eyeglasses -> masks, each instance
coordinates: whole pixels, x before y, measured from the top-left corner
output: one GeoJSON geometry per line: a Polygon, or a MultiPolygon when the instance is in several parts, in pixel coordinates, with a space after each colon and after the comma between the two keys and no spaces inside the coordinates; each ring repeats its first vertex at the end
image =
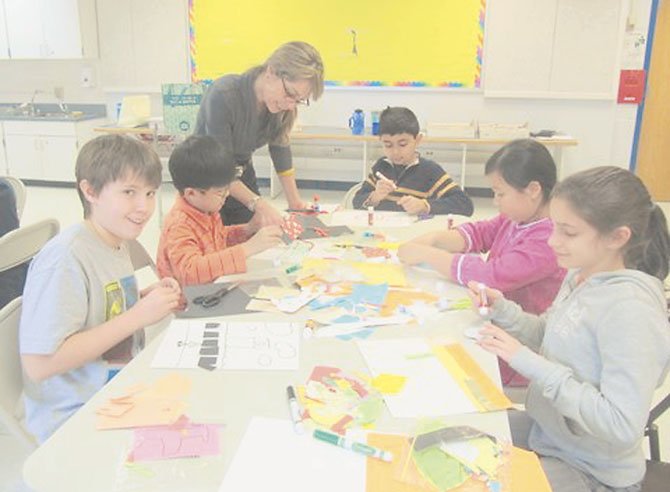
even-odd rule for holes
{"type": "Polygon", "coordinates": [[[299,105],[309,106],[310,104],[309,98],[300,98],[296,95],[288,90],[284,76],[280,76],[285,94],[285,97],[293,101],[299,105]]]}
{"type": "Polygon", "coordinates": [[[194,298],[192,302],[195,304],[200,305],[204,308],[210,308],[215,306],[219,304],[223,298],[223,297],[236,288],[240,285],[240,282],[236,282],[228,285],[209,295],[204,295],[194,298]]]}
{"type": "Polygon", "coordinates": [[[229,194],[229,189],[230,188],[226,187],[222,189],[211,188],[207,189],[198,189],[199,192],[203,195],[208,196],[206,195],[214,196],[218,198],[226,198],[229,194]]]}

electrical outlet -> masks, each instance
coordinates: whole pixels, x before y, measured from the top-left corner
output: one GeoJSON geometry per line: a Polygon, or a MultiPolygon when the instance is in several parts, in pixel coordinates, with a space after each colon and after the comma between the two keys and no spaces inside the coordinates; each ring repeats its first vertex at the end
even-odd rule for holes
{"type": "Polygon", "coordinates": [[[86,88],[90,88],[95,86],[94,79],[93,69],[90,67],[82,67],[80,74],[80,81],[81,87],[86,88]]]}

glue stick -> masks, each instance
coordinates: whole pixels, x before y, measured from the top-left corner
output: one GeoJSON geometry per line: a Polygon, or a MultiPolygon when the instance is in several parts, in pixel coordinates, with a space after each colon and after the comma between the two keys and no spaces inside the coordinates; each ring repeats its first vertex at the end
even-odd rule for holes
{"type": "Polygon", "coordinates": [[[486,285],[482,283],[478,284],[480,302],[479,303],[479,314],[482,316],[487,316],[490,310],[487,296],[486,291],[486,285]]]}

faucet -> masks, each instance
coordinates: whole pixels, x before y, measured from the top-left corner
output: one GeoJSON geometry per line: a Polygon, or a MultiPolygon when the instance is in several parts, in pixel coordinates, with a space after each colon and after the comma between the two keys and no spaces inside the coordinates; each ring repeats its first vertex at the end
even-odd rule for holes
{"type": "Polygon", "coordinates": [[[54,95],[56,98],[58,102],[58,106],[61,111],[66,114],[69,114],[70,112],[68,107],[64,101],[64,88],[61,86],[56,86],[58,87],[54,87],[54,95]]]}
{"type": "Polygon", "coordinates": [[[37,113],[37,109],[35,106],[35,99],[38,93],[43,93],[43,91],[36,89],[33,93],[31,98],[29,102],[25,102],[20,104],[17,108],[21,109],[24,114],[31,116],[35,116],[37,113]]]}

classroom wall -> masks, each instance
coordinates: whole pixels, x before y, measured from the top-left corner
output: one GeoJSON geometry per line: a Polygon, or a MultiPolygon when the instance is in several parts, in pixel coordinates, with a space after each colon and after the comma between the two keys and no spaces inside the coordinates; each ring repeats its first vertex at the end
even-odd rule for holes
{"type": "MultiPolygon", "coordinates": [[[[64,87],[68,102],[107,102],[110,109],[127,92],[153,92],[154,113],[160,114],[160,100],[158,93],[161,82],[188,82],[187,0],[80,0],[93,3],[97,9],[100,59],[72,61],[0,61],[0,101],[25,101],[36,87],[49,92],[56,84],[64,87]],[[80,72],[84,66],[94,70],[95,88],[81,88],[79,82],[80,72]]],[[[591,100],[513,98],[488,98],[481,91],[451,90],[344,88],[328,88],[320,101],[305,109],[301,108],[300,122],[305,125],[334,126],[344,127],[353,109],[375,110],[390,105],[404,105],[414,109],[422,123],[478,120],[488,122],[529,122],[531,130],[554,129],[570,134],[579,140],[579,146],[564,152],[564,170],[569,173],[595,165],[612,164],[628,167],[637,105],[618,105],[615,101],[591,100]]],[[[632,11],[636,30],[646,33],[651,0],[626,0],[624,7],[632,11]]],[[[490,4],[506,0],[488,0],[490,4]]],[[[493,17],[486,22],[496,22],[493,17]]]]}

